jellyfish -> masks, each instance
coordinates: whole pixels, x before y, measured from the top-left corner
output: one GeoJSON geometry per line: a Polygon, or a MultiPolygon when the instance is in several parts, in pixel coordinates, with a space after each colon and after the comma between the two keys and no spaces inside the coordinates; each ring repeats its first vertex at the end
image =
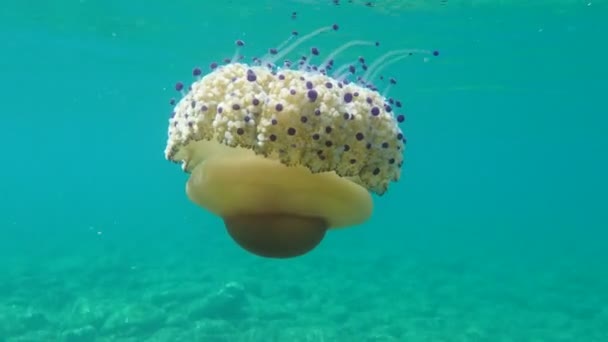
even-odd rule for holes
{"type": "MultiPolygon", "coordinates": [[[[194,80],[189,87],[179,81],[174,88],[182,95],[178,101],[172,100],[173,110],[170,118],[165,158],[180,164],[189,175],[185,192],[192,202],[223,219],[227,232],[237,244],[250,253],[266,258],[289,258],[303,255],[313,250],[330,230],[360,225],[369,219],[373,210],[372,194],[383,195],[391,183],[399,180],[403,163],[406,141],[400,125],[404,120],[400,102],[384,96],[373,82],[386,65],[416,54],[438,55],[437,51],[417,50],[390,51],[368,66],[364,57],[334,70],[334,58],[344,50],[357,46],[379,46],[378,42],[356,41],[347,42],[319,61],[321,53],[317,47],[311,47],[309,53],[294,61],[285,59],[295,48],[318,35],[339,30],[336,23],[302,36],[295,32],[278,47],[269,49],[266,55],[245,63],[240,52],[246,43],[238,39],[234,56],[223,63],[211,63],[206,75],[199,66],[193,69],[194,80]]],[[[387,87],[396,83],[392,78],[387,87]]]]}

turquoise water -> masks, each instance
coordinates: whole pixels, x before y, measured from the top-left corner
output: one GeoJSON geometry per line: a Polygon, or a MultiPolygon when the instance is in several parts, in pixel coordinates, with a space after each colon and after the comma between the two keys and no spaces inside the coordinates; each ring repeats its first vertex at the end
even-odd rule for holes
{"type": "MultiPolygon", "coordinates": [[[[237,1],[221,2],[67,1],[46,2],[31,0],[0,5],[2,132],[3,159],[0,180],[0,341],[608,341],[608,278],[607,137],[608,50],[604,42],[608,29],[608,6],[600,1],[569,1],[534,4],[499,2],[385,2],[371,8],[356,3],[333,6],[324,1],[237,1]],[[408,146],[402,179],[383,196],[374,196],[374,216],[362,226],[331,232],[317,249],[301,258],[285,260],[260,259],[240,249],[225,232],[222,221],[188,201],[184,189],[187,175],[163,158],[174,82],[188,80],[193,67],[233,55],[235,38],[247,41],[245,55],[259,55],[287,38],[292,29],[305,32],[338,21],[342,30],[312,40],[326,52],[351,39],[381,39],[383,51],[401,48],[439,49],[442,54],[426,63],[416,56],[386,68],[400,82],[389,93],[406,103],[408,146]]],[[[347,52],[342,63],[371,50],[366,47],[347,52]]]]}

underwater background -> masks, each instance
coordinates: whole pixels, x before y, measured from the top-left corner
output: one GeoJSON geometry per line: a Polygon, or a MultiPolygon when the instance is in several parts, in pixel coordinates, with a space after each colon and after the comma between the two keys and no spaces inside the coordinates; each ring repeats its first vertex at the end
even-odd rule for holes
{"type": "MultiPolygon", "coordinates": [[[[330,1],[163,1],[22,0],[0,4],[0,97],[2,101],[0,192],[0,341],[567,341],[608,342],[608,137],[608,44],[608,5],[602,1],[378,1],[371,7],[357,1],[336,6],[330,1]],[[341,31],[319,36],[300,50],[316,45],[327,52],[352,39],[380,40],[384,51],[405,48],[439,49],[442,55],[427,62],[415,56],[386,68],[399,82],[389,93],[405,102],[408,145],[402,178],[383,197],[374,196],[375,211],[371,220],[361,226],[330,232],[318,248],[303,257],[285,260],[262,259],[243,251],[226,233],[221,220],[189,202],[184,190],[187,175],[163,157],[174,82],[189,79],[193,67],[233,56],[235,39],[246,40],[245,56],[259,55],[286,39],[293,28],[305,32],[337,22],[341,31]]],[[[370,50],[345,52],[343,64],[370,50]]]]}

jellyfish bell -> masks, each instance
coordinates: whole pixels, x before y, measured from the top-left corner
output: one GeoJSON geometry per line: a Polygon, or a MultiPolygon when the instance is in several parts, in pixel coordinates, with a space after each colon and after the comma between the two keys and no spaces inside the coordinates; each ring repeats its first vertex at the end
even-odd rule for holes
{"type": "MultiPolygon", "coordinates": [[[[341,68],[330,77],[334,55],[352,46],[377,45],[359,41],[347,43],[335,51],[321,64],[314,64],[313,58],[320,54],[316,47],[300,63],[278,68],[279,60],[291,52],[294,48],[317,35],[338,30],[338,25],[331,25],[302,36],[289,44],[296,34],[262,58],[255,58],[251,65],[241,62],[240,49],[245,43],[237,40],[235,57],[224,65],[211,64],[211,71],[204,76],[198,67],[193,72],[196,81],[186,90],[181,82],[176,85],[176,90],[182,93],[182,98],[176,102],[169,124],[168,139],[165,155],[168,160],[181,163],[184,171],[191,174],[185,188],[187,195],[192,202],[222,218],[230,236],[245,250],[262,257],[285,258],[302,255],[314,249],[322,240],[328,230],[359,225],[371,217],[373,205],[370,193],[384,194],[390,183],[400,178],[405,140],[399,125],[401,116],[393,112],[388,100],[380,94],[366,77],[380,73],[381,61],[367,68],[361,67],[358,79],[356,67],[341,68]],[[355,77],[357,81],[350,82],[349,77],[355,77]]],[[[416,53],[428,53],[422,50],[399,50],[382,57],[386,60],[401,59],[416,53]]]]}

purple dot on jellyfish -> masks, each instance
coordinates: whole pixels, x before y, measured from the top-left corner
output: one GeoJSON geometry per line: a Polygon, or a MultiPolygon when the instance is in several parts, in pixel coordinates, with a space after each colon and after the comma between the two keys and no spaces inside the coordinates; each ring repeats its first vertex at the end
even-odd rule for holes
{"type": "Polygon", "coordinates": [[[177,82],[175,85],[175,90],[178,91],[182,91],[184,87],[184,86],[182,82],[177,82]]]}
{"type": "Polygon", "coordinates": [[[309,90],[307,94],[308,99],[312,102],[316,101],[318,94],[314,89],[310,90],[309,90]]]}
{"type": "Polygon", "coordinates": [[[198,67],[195,67],[192,72],[193,76],[200,76],[202,74],[202,70],[198,67]]]}
{"type": "Polygon", "coordinates": [[[400,123],[404,122],[405,118],[404,115],[401,114],[397,116],[397,121],[400,123]]]}
{"type": "Polygon", "coordinates": [[[316,56],[320,55],[319,54],[319,51],[317,47],[312,47],[311,49],[311,53],[316,56]]]}
{"type": "Polygon", "coordinates": [[[216,62],[212,62],[210,65],[210,69],[214,70],[215,69],[219,66],[218,65],[216,62]]]}
{"type": "Polygon", "coordinates": [[[350,103],[353,99],[353,95],[350,93],[345,93],[343,97],[343,98],[346,103],[350,103]]]}
{"type": "Polygon", "coordinates": [[[257,78],[253,70],[249,69],[248,71],[247,69],[247,80],[251,82],[257,81],[256,80],[257,78]]]}
{"type": "Polygon", "coordinates": [[[236,46],[239,47],[243,47],[245,45],[244,41],[240,40],[236,40],[235,43],[236,46]]]}
{"type": "Polygon", "coordinates": [[[336,31],[339,29],[339,25],[335,24],[333,24],[332,27],[333,30],[336,31]]]}
{"type": "Polygon", "coordinates": [[[433,56],[438,56],[439,55],[439,51],[438,50],[434,50],[436,51],[433,51],[432,55],[433,53],[433,56]]]}

